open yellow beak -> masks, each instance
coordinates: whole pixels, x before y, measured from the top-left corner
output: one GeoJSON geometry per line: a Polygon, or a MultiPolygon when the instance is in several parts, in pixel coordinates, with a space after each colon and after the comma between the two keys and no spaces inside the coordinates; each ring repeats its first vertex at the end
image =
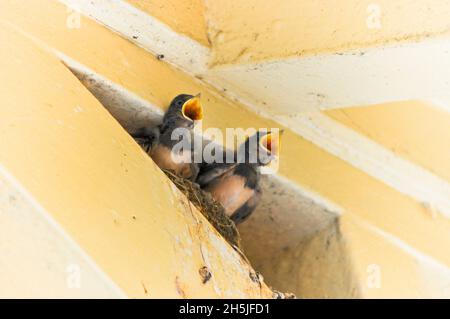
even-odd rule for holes
{"type": "Polygon", "coordinates": [[[195,121],[202,120],[203,118],[203,109],[200,100],[200,94],[198,94],[198,95],[192,98],[185,102],[182,108],[182,113],[184,117],[190,120],[195,121]]]}
{"type": "Polygon", "coordinates": [[[266,135],[262,137],[260,143],[262,147],[272,155],[276,157],[278,157],[280,153],[280,146],[281,134],[284,133],[282,129],[278,134],[274,134],[271,132],[267,133],[266,135]]]}

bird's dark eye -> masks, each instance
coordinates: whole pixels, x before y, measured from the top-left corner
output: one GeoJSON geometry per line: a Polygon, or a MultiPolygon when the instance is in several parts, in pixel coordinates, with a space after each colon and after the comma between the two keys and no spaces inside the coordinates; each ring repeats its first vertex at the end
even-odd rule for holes
{"type": "Polygon", "coordinates": [[[177,100],[177,105],[180,106],[184,105],[183,104],[183,103],[180,99],[178,102],[177,100]]]}

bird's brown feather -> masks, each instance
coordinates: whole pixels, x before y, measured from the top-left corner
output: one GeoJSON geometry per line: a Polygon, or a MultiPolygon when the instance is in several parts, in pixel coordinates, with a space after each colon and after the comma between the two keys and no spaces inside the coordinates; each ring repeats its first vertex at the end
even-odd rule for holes
{"type": "Polygon", "coordinates": [[[238,209],[248,201],[254,194],[254,190],[249,188],[245,186],[246,182],[244,177],[230,174],[225,174],[216,182],[206,188],[206,191],[210,192],[216,200],[222,204],[225,209],[226,213],[230,216],[238,209]]]}
{"type": "Polygon", "coordinates": [[[190,159],[191,155],[190,152],[186,152],[177,159],[185,162],[177,163],[172,156],[171,150],[167,147],[163,145],[159,144],[151,151],[151,156],[155,163],[162,169],[170,170],[174,172],[178,175],[182,177],[187,179],[191,178],[193,172],[191,168],[190,159]]]}

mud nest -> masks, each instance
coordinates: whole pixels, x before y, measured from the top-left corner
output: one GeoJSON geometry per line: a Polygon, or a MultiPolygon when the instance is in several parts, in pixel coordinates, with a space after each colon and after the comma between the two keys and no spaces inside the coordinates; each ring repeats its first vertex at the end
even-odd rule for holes
{"type": "Polygon", "coordinates": [[[239,233],[235,224],[226,214],[224,209],[221,204],[214,200],[210,194],[202,190],[199,185],[177,175],[172,170],[163,170],[164,172],[180,191],[184,193],[185,195],[207,219],[215,228],[228,242],[232,246],[241,250],[241,241],[239,233]]]}

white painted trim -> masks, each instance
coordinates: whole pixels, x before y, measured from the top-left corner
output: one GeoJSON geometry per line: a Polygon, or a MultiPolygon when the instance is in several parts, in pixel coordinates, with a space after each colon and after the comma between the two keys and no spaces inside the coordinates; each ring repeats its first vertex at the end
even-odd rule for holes
{"type": "Polygon", "coordinates": [[[450,38],[444,38],[423,40],[418,43],[404,43],[372,48],[363,48],[341,53],[329,53],[312,56],[287,58],[243,64],[214,66],[204,75],[204,79],[218,87],[224,88],[245,100],[249,101],[267,114],[293,114],[306,111],[314,111],[333,108],[369,105],[388,102],[414,99],[421,100],[437,99],[450,106],[450,38]]]}
{"type": "Polygon", "coordinates": [[[442,111],[449,112],[450,114],[450,100],[444,99],[435,98],[432,98],[428,99],[423,101],[423,102],[431,106],[433,106],[442,110],[442,111]]]}
{"type": "Polygon", "coordinates": [[[416,199],[434,214],[441,213],[450,219],[450,184],[444,180],[421,167],[399,157],[382,146],[326,116],[318,111],[310,114],[300,114],[294,117],[275,117],[280,122],[287,126],[300,135],[323,149],[390,186],[402,193],[416,199]]]}
{"type": "Polygon", "coordinates": [[[140,10],[123,0],[58,0],[62,3],[76,11],[88,16],[115,31],[132,42],[156,55],[164,55],[164,60],[177,66],[189,73],[194,74],[201,74],[206,71],[210,58],[210,49],[190,38],[174,31],[166,25],[153,17],[140,10]]]}
{"type": "Polygon", "coordinates": [[[110,288],[117,296],[124,299],[128,297],[122,290],[95,262],[71,237],[64,229],[61,225],[59,225],[41,205],[36,200],[4,166],[0,164],[0,173],[14,188],[18,190],[21,194],[41,215],[46,222],[54,229],[56,233],[60,235],[80,257],[86,264],[90,266],[93,270],[110,288]]]}

